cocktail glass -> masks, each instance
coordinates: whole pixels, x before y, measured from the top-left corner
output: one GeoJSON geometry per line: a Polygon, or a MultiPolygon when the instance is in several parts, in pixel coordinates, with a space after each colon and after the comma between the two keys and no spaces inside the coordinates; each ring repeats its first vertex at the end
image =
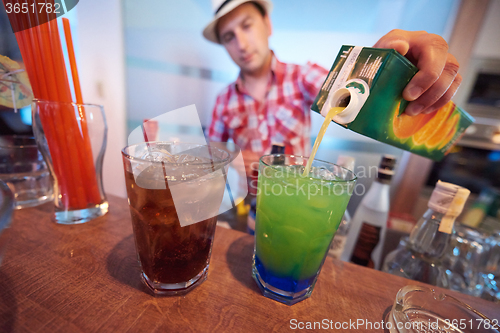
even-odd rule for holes
{"type": "Polygon", "coordinates": [[[356,177],[353,172],[331,163],[314,160],[311,171],[306,178],[302,174],[308,158],[289,155],[278,155],[265,155],[260,159],[257,198],[257,208],[253,265],[253,277],[265,296],[289,305],[294,304],[310,296],[323,264],[331,242],[340,223],[354,188],[356,177]]]}
{"type": "Polygon", "coordinates": [[[184,143],[150,142],[128,146],[122,150],[127,190],[138,258],[142,268],[142,278],[146,285],[156,294],[176,295],[186,293],[206,280],[210,259],[218,212],[222,201],[225,187],[225,177],[230,157],[229,153],[215,147],[184,143]]]}

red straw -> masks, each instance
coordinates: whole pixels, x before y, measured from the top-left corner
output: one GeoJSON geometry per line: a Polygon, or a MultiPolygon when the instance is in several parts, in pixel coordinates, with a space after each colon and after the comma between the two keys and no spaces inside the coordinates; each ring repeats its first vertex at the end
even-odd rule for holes
{"type": "MultiPolygon", "coordinates": [[[[74,86],[76,101],[81,106],[78,106],[82,135],[84,150],[79,153],[81,157],[85,162],[85,156],[90,157],[90,161],[92,161],[92,149],[88,132],[87,121],[84,108],[81,104],[83,104],[83,100],[77,67],[71,32],[70,21],[66,18],[62,18],[63,23],[67,48],[74,86]]],[[[100,203],[100,195],[95,174],[95,168],[93,163],[83,163],[83,165],[87,179],[89,182],[88,187],[87,198],[90,203],[100,203]]]]}
{"type": "Polygon", "coordinates": [[[70,21],[66,17],[62,19],[64,29],[65,37],[71,69],[76,100],[77,104],[83,104],[83,100],[77,67],[76,60],[73,43],[71,32],[70,21]]]}

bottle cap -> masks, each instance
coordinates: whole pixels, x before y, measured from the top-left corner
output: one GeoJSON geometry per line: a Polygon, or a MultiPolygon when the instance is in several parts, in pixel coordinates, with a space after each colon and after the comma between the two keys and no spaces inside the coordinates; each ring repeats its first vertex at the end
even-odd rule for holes
{"type": "Polygon", "coordinates": [[[395,156],[391,155],[383,155],[379,165],[378,174],[377,178],[384,183],[390,183],[395,172],[394,171],[394,167],[396,163],[396,159],[395,156]]]}
{"type": "Polygon", "coordinates": [[[434,190],[428,203],[428,207],[438,212],[449,215],[456,216],[460,215],[464,205],[471,191],[460,186],[449,183],[438,181],[434,190]]]}
{"type": "Polygon", "coordinates": [[[393,170],[395,166],[396,162],[396,157],[392,155],[386,154],[384,156],[383,154],[381,161],[379,165],[379,169],[386,169],[393,170]]]}
{"type": "Polygon", "coordinates": [[[273,143],[272,145],[271,154],[284,154],[285,152],[285,145],[281,143],[273,143]]]}

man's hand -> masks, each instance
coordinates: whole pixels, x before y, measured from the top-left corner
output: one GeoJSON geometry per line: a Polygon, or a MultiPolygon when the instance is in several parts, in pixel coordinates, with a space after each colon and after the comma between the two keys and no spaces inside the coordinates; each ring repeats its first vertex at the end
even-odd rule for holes
{"type": "Polygon", "coordinates": [[[462,78],[458,73],[459,65],[454,56],[448,53],[448,45],[444,39],[438,35],[428,33],[424,31],[416,31],[392,30],[378,41],[374,46],[378,48],[391,48],[396,50],[408,59],[418,67],[419,71],[407,85],[403,92],[403,98],[411,102],[406,109],[406,113],[410,115],[415,115],[421,113],[430,113],[440,108],[450,101],[460,85],[462,78]]]}

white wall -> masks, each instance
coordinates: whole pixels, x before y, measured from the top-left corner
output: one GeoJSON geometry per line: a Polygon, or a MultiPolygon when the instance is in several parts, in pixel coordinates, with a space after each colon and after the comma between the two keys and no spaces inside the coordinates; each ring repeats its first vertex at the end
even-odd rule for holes
{"type": "Polygon", "coordinates": [[[500,0],[490,0],[486,14],[477,38],[465,73],[462,73],[463,79],[462,84],[453,99],[457,105],[464,108],[468,111],[467,101],[475,82],[478,71],[500,71],[500,0]]]}
{"type": "Polygon", "coordinates": [[[104,105],[108,127],[108,141],[104,159],[103,178],[105,193],[126,197],[121,150],[126,144],[126,125],[125,78],[124,46],[123,37],[122,9],[120,0],[86,0],[79,2],[76,8],[77,14],[77,25],[76,29],[78,44],[77,48],[78,56],[78,64],[84,102],[104,105]]]}
{"type": "Polygon", "coordinates": [[[486,17],[479,33],[479,38],[477,39],[475,47],[473,51],[473,57],[492,58],[500,59],[500,0],[490,0],[490,2],[486,17]]]}

